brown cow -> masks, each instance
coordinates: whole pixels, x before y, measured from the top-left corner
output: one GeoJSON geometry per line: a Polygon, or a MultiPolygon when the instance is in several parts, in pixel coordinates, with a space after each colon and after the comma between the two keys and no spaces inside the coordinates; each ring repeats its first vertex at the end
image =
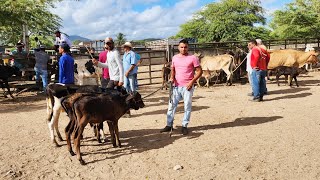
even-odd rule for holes
{"type": "Polygon", "coordinates": [[[270,51],[270,60],[268,65],[268,69],[273,69],[279,66],[293,67],[301,67],[305,65],[307,63],[315,63],[317,58],[315,57],[319,54],[314,51],[305,52],[296,50],[288,49],[284,49],[286,50],[276,50],[270,51]]]}
{"type": "Polygon", "coordinates": [[[166,62],[163,67],[162,70],[162,85],[161,89],[163,90],[164,86],[167,91],[168,86],[167,82],[169,81],[170,77],[171,70],[170,68],[171,64],[170,62],[166,62]]]}

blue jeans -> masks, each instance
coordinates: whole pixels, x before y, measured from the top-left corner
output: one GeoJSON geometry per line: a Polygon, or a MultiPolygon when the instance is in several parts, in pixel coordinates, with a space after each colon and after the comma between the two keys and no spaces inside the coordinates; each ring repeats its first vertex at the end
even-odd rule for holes
{"type": "Polygon", "coordinates": [[[138,82],[137,77],[135,81],[136,86],[136,90],[138,90],[138,82]]]}
{"type": "Polygon", "coordinates": [[[262,98],[266,91],[266,81],[265,79],[266,75],[266,71],[264,70],[252,70],[252,77],[251,75],[252,80],[252,84],[254,99],[257,99],[262,98]]]}
{"type": "Polygon", "coordinates": [[[43,86],[44,91],[48,84],[48,75],[47,70],[42,70],[35,67],[34,69],[36,73],[36,81],[39,82],[40,82],[40,77],[41,75],[43,86]]]}
{"type": "Polygon", "coordinates": [[[133,74],[131,75],[127,76],[129,77],[124,76],[124,86],[128,93],[133,92],[137,91],[136,90],[136,84],[137,74],[133,74]]]}
{"type": "Polygon", "coordinates": [[[194,90],[194,87],[188,91],[186,87],[174,87],[173,90],[172,98],[172,102],[170,103],[169,101],[169,105],[167,113],[167,126],[168,126],[172,127],[173,125],[174,115],[176,111],[176,109],[180,100],[184,99],[184,114],[182,122],[182,126],[186,128],[190,120],[192,105],[192,98],[194,90]]]}

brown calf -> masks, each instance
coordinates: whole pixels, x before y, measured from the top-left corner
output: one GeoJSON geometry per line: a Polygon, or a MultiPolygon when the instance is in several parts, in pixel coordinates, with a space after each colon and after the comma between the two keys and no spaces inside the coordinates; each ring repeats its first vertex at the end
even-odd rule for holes
{"type": "Polygon", "coordinates": [[[144,104],[142,100],[141,95],[137,92],[133,94],[129,94],[125,95],[115,91],[108,94],[86,93],[76,93],[68,98],[68,99],[62,102],[62,106],[66,107],[70,120],[70,121],[66,129],[67,140],[68,150],[72,156],[75,155],[71,147],[70,138],[71,132],[74,131],[74,146],[76,149],[77,158],[83,166],[85,163],[82,158],[80,151],[80,142],[83,131],[85,127],[88,123],[101,123],[107,121],[109,126],[109,130],[111,135],[111,139],[114,147],[121,147],[121,144],[119,138],[118,120],[131,108],[137,110],[144,107],[144,104]]]}

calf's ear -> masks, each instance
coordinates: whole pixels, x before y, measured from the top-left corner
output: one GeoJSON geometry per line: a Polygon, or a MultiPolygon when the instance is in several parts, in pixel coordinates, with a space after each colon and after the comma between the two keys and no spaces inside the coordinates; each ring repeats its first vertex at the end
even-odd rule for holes
{"type": "Polygon", "coordinates": [[[132,94],[129,94],[126,99],[127,102],[132,100],[134,97],[132,94]]]}

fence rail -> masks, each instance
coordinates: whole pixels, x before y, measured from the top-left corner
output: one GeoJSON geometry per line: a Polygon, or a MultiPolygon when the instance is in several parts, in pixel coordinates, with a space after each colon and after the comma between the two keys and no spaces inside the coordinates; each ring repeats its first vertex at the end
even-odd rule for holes
{"type": "MultiPolygon", "coordinates": [[[[178,43],[173,45],[168,45],[160,50],[143,50],[143,48],[137,49],[134,51],[140,54],[141,58],[141,63],[139,66],[138,80],[141,81],[140,85],[146,85],[157,84],[161,83],[161,72],[164,62],[171,61],[173,56],[178,53],[178,43]]],[[[205,50],[210,51],[216,54],[222,54],[228,51],[234,51],[237,47],[243,49],[247,51],[247,43],[250,41],[230,41],[226,42],[199,43],[190,43],[189,47],[189,51],[194,52],[201,50],[205,50]]],[[[270,49],[287,49],[289,48],[302,50],[306,48],[307,44],[309,44],[318,50],[320,49],[320,38],[309,38],[303,39],[281,39],[263,40],[264,44],[270,49]]],[[[98,52],[103,50],[104,40],[91,41],[91,48],[93,44],[98,52]]],[[[74,57],[77,58],[77,56],[88,56],[88,60],[89,58],[88,54],[73,54],[74,57]]],[[[51,55],[52,59],[57,59],[58,55],[51,55]]],[[[0,59],[0,63],[3,58],[1,54],[0,59]]],[[[119,46],[118,49],[121,53],[121,49],[119,46]]]]}

